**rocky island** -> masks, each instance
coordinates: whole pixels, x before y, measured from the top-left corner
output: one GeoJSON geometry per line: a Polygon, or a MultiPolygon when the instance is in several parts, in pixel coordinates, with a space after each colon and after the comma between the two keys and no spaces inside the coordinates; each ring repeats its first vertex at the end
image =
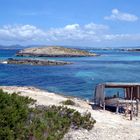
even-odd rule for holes
{"type": "Polygon", "coordinates": [[[19,56],[28,56],[43,57],[80,57],[93,56],[97,56],[97,54],[93,53],[92,53],[78,49],[74,49],[62,47],[55,46],[51,46],[49,47],[43,47],[31,48],[27,48],[19,51],[16,55],[19,56]]]}
{"type": "Polygon", "coordinates": [[[50,60],[46,60],[32,59],[15,59],[12,58],[8,59],[0,63],[7,64],[19,64],[34,65],[45,65],[43,66],[50,65],[60,65],[73,64],[70,62],[60,61],[50,60]]]}

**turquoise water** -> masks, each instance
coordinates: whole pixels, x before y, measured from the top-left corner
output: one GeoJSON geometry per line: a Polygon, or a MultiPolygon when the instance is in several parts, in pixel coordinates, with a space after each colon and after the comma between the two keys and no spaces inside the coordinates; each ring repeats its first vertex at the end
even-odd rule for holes
{"type": "MultiPolygon", "coordinates": [[[[85,98],[91,98],[93,95],[95,86],[99,83],[110,82],[140,82],[140,52],[126,52],[115,50],[93,50],[91,49],[87,51],[94,52],[101,54],[101,56],[95,57],[89,57],[67,58],[50,58],[57,60],[63,60],[67,61],[74,62],[72,65],[58,66],[36,66],[22,65],[18,65],[0,64],[0,85],[9,85],[30,86],[34,86],[42,89],[46,89],[49,91],[58,93],[66,95],[71,95],[80,97],[85,98]]],[[[0,50],[0,59],[6,59],[11,57],[15,57],[15,53],[19,50],[0,50]]],[[[49,59],[44,57],[39,59],[49,59]]]]}

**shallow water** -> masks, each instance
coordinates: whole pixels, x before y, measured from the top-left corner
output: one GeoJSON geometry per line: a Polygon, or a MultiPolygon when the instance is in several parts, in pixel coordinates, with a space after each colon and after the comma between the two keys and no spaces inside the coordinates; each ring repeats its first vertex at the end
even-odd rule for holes
{"type": "MultiPolygon", "coordinates": [[[[94,88],[98,83],[111,82],[140,82],[140,52],[126,52],[115,50],[94,50],[90,49],[89,52],[95,52],[102,55],[97,57],[88,57],[66,58],[50,58],[48,59],[62,60],[73,62],[75,62],[71,65],[59,66],[36,66],[22,65],[18,65],[0,64],[0,85],[9,85],[30,86],[34,86],[54,92],[59,93],[66,95],[71,95],[80,97],[85,98],[91,98],[94,92],[94,88]]],[[[19,50],[0,50],[0,60],[10,58],[15,56],[14,54],[19,50]]],[[[39,59],[47,59],[46,57],[39,59]]]]}

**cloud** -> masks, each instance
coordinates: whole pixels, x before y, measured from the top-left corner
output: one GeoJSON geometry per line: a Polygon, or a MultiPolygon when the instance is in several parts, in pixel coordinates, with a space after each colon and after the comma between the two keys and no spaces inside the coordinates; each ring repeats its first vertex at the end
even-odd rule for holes
{"type": "Polygon", "coordinates": [[[79,28],[81,26],[78,24],[74,24],[70,25],[66,25],[64,28],[67,30],[75,30],[79,28]]]}
{"type": "Polygon", "coordinates": [[[82,42],[93,43],[108,41],[124,41],[122,40],[131,41],[140,41],[140,34],[111,34],[110,32],[110,28],[106,25],[100,24],[90,23],[85,25],[73,24],[67,25],[63,27],[59,28],[51,28],[47,30],[44,30],[32,25],[10,25],[4,26],[0,28],[0,42],[22,43],[28,43],[29,42],[33,44],[36,43],[40,43],[42,42],[47,44],[55,43],[57,44],[58,42],[63,44],[65,41],[65,43],[69,42],[72,43],[77,42],[80,44],[82,44],[82,42]]]}
{"type": "Polygon", "coordinates": [[[26,41],[30,40],[35,41],[33,40],[41,39],[41,38],[46,36],[46,33],[42,30],[34,26],[30,25],[16,25],[10,26],[12,25],[5,25],[7,26],[2,26],[4,27],[0,28],[0,40],[11,41],[26,41]]]}
{"type": "Polygon", "coordinates": [[[104,19],[109,20],[118,20],[122,21],[133,22],[138,20],[138,17],[135,15],[127,13],[124,13],[120,11],[117,9],[112,9],[112,14],[109,16],[105,16],[104,19]]]}
{"type": "Polygon", "coordinates": [[[61,28],[53,28],[51,29],[46,33],[50,36],[48,36],[50,39],[51,41],[51,37],[52,38],[56,40],[88,40],[99,41],[99,39],[98,35],[103,33],[104,32],[109,29],[109,27],[105,25],[92,23],[87,24],[82,26],[78,24],[76,24],[66,25],[65,27],[61,28]]]}
{"type": "Polygon", "coordinates": [[[90,24],[86,24],[85,27],[84,25],[85,29],[94,30],[105,30],[109,29],[109,27],[105,25],[92,23],[88,23],[90,24]]]}
{"type": "Polygon", "coordinates": [[[119,40],[119,41],[123,40],[132,41],[138,41],[139,40],[140,42],[140,34],[107,34],[103,36],[104,40],[109,40],[114,41],[115,39],[115,41],[119,40]]]}

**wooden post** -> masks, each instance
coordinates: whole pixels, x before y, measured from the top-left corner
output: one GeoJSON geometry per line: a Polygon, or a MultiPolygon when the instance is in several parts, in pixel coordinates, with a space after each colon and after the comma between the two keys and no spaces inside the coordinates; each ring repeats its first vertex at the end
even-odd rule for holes
{"type": "Polygon", "coordinates": [[[131,107],[130,120],[134,119],[133,118],[133,101],[132,97],[133,91],[133,87],[131,87],[131,107]]]}
{"type": "Polygon", "coordinates": [[[102,107],[101,99],[100,98],[99,103],[100,107],[102,107]]]}
{"type": "Polygon", "coordinates": [[[126,103],[125,115],[126,117],[128,113],[128,104],[126,103]]]}
{"type": "Polygon", "coordinates": [[[105,100],[103,103],[103,110],[105,110],[105,100]]]}
{"type": "Polygon", "coordinates": [[[130,120],[134,119],[133,118],[133,100],[131,103],[131,107],[130,120]]]}
{"type": "Polygon", "coordinates": [[[119,102],[117,100],[116,112],[117,115],[119,111],[119,102]]]}
{"type": "Polygon", "coordinates": [[[138,118],[139,112],[139,100],[137,98],[136,103],[136,109],[137,111],[136,115],[138,118]]]}
{"type": "Polygon", "coordinates": [[[138,98],[140,98],[140,86],[138,86],[138,98]]]}
{"type": "Polygon", "coordinates": [[[124,96],[125,100],[127,96],[127,90],[128,89],[124,88],[124,96]]]}
{"type": "Polygon", "coordinates": [[[131,96],[130,94],[131,98],[131,102],[133,99],[133,87],[131,87],[131,96]]]}
{"type": "Polygon", "coordinates": [[[139,86],[137,86],[137,94],[136,99],[140,98],[139,97],[139,86]]]}

